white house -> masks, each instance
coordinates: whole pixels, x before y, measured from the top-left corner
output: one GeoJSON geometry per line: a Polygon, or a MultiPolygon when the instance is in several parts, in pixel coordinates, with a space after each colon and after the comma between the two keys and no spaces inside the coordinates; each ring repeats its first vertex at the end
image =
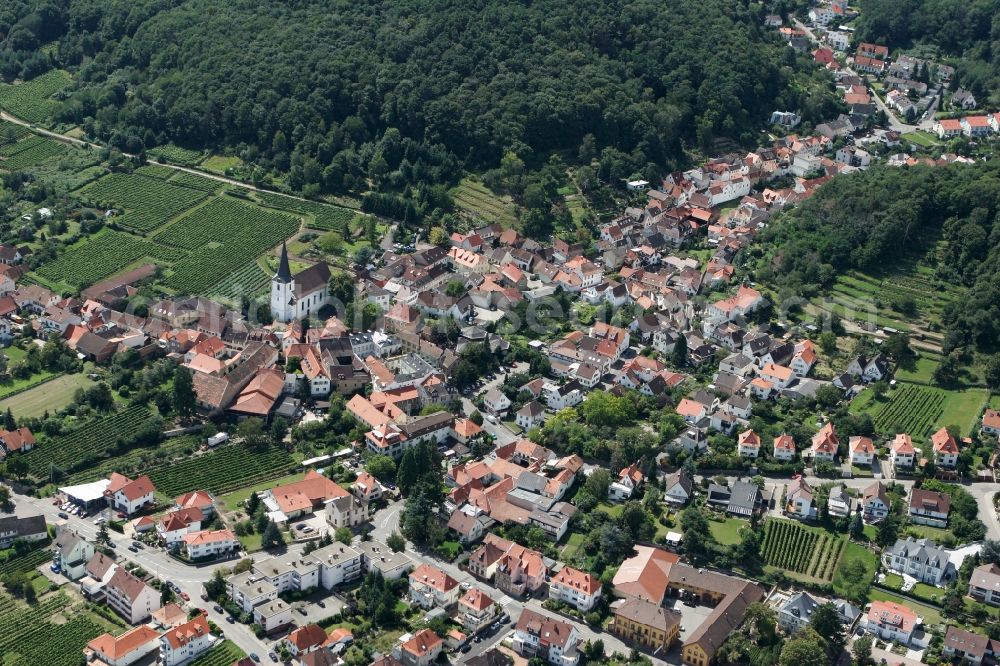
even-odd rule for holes
{"type": "Polygon", "coordinates": [[[426,609],[450,607],[457,602],[460,592],[458,581],[439,569],[425,562],[409,574],[409,594],[412,602],[426,609]]]}
{"type": "Polygon", "coordinates": [[[515,421],[517,425],[526,431],[537,425],[543,423],[545,410],[543,405],[536,401],[532,400],[521,407],[515,414],[515,421]]]}
{"type": "Polygon", "coordinates": [[[881,557],[883,566],[890,571],[911,577],[920,582],[936,586],[941,586],[952,578],[953,567],[950,563],[948,550],[938,547],[934,540],[924,539],[915,540],[911,536],[904,539],[898,539],[893,546],[884,550],[881,557]]]}
{"type": "Polygon", "coordinates": [[[888,496],[884,485],[880,481],[876,481],[862,491],[862,501],[863,517],[866,522],[876,522],[885,518],[889,513],[891,506],[891,501],[888,496]]]}
{"type": "Polygon", "coordinates": [[[256,572],[248,571],[243,573],[232,575],[226,581],[228,597],[244,612],[249,613],[257,606],[277,599],[278,591],[277,587],[264,576],[256,572]]]}
{"type": "Polygon", "coordinates": [[[211,634],[207,619],[204,614],[199,614],[187,622],[170,629],[160,637],[160,662],[166,666],[178,666],[193,660],[213,646],[214,639],[211,634]]]}
{"type": "Polygon", "coordinates": [[[288,604],[281,600],[272,600],[254,607],[252,613],[254,622],[260,625],[267,633],[271,633],[281,628],[292,624],[292,609],[288,604]]]}
{"type": "Polygon", "coordinates": [[[497,388],[491,388],[485,395],[483,400],[486,408],[491,414],[500,415],[505,414],[511,405],[510,399],[501,391],[497,388]]]}
{"type": "Polygon", "coordinates": [[[814,494],[812,489],[801,476],[796,476],[788,486],[786,491],[785,510],[786,514],[797,518],[806,519],[813,519],[816,515],[816,510],[814,502],[814,494]]]}
{"type": "Polygon", "coordinates": [[[909,645],[918,619],[916,613],[905,606],[893,602],[883,601],[873,601],[870,606],[865,623],[867,631],[886,641],[893,642],[898,642],[904,645],[909,645]]]}
{"type": "Polygon", "coordinates": [[[85,575],[87,565],[94,554],[94,546],[74,532],[66,528],[62,528],[57,535],[53,548],[53,563],[59,566],[62,574],[72,581],[78,580],[85,575]]]}
{"type": "Polygon", "coordinates": [[[784,433],[774,439],[772,455],[775,460],[786,462],[794,460],[796,453],[796,448],[794,440],[791,435],[784,433]]]}
{"type": "Polygon", "coordinates": [[[752,430],[748,430],[739,434],[738,439],[738,453],[741,458],[758,458],[761,442],[760,437],[752,430]]]}
{"type": "Polygon", "coordinates": [[[937,466],[947,468],[954,468],[957,464],[959,453],[959,449],[955,438],[950,434],[946,428],[943,427],[933,434],[931,438],[934,453],[935,463],[937,466]]]}
{"type": "Polygon", "coordinates": [[[623,501],[631,497],[632,495],[644,481],[644,476],[637,463],[633,464],[621,470],[618,479],[610,484],[608,494],[611,501],[623,501]]]}
{"type": "Polygon", "coordinates": [[[580,638],[575,626],[529,609],[525,609],[521,613],[515,626],[512,644],[514,651],[523,656],[530,657],[536,656],[555,666],[575,666],[579,661],[580,654],[577,648],[580,638]]]}
{"type": "Polygon", "coordinates": [[[814,460],[819,461],[824,460],[829,462],[833,462],[837,454],[839,446],[839,440],[835,428],[832,423],[828,422],[821,429],[812,439],[812,443],[811,452],[814,460]]]}
{"type": "Polygon", "coordinates": [[[784,366],[768,363],[759,371],[758,376],[779,389],[787,388],[795,378],[795,374],[791,368],[784,366]]]}
{"type": "Polygon", "coordinates": [[[874,458],[875,450],[874,444],[870,438],[861,436],[850,436],[848,446],[850,463],[854,466],[871,466],[874,458]]]}
{"type": "Polygon", "coordinates": [[[116,637],[108,633],[102,634],[88,643],[84,651],[85,655],[89,652],[109,666],[129,666],[157,650],[159,645],[159,633],[146,625],[140,625],[116,637]]]}
{"type": "Polygon", "coordinates": [[[591,574],[571,567],[566,566],[551,578],[549,588],[549,598],[571,605],[581,611],[586,612],[592,609],[601,595],[602,587],[601,581],[591,574]]]}
{"type": "Polygon", "coordinates": [[[557,411],[574,406],[582,402],[584,396],[579,383],[577,380],[573,380],[563,385],[558,385],[548,382],[543,385],[543,396],[549,409],[557,411]]]}
{"type": "Polygon", "coordinates": [[[916,451],[911,438],[907,433],[898,433],[890,446],[890,460],[895,468],[899,468],[910,469],[914,467],[915,461],[916,451]]]}
{"type": "Polygon", "coordinates": [[[666,477],[665,482],[665,486],[664,501],[675,506],[684,506],[691,498],[693,494],[693,483],[691,477],[686,470],[680,469],[666,477]]]}
{"type": "Polygon", "coordinates": [[[131,624],[136,624],[149,618],[153,611],[158,610],[161,606],[160,593],[156,590],[120,566],[105,586],[106,597],[108,605],[131,624]]]}
{"type": "Polygon", "coordinates": [[[234,533],[227,529],[219,530],[205,530],[194,532],[184,535],[183,539],[185,551],[190,559],[195,560],[202,558],[217,556],[237,551],[241,545],[234,533]]]}
{"type": "Polygon", "coordinates": [[[131,515],[144,508],[155,504],[155,486],[146,474],[133,480],[123,475],[116,473],[112,473],[105,494],[112,508],[127,515],[131,515]]]}
{"type": "Polygon", "coordinates": [[[852,501],[850,497],[846,492],[844,486],[837,486],[830,489],[827,504],[827,510],[828,514],[834,517],[846,517],[851,514],[852,501]]]}
{"type": "Polygon", "coordinates": [[[460,598],[458,604],[458,611],[456,618],[467,632],[475,633],[493,621],[498,611],[498,607],[494,600],[480,589],[473,587],[460,598]]]}

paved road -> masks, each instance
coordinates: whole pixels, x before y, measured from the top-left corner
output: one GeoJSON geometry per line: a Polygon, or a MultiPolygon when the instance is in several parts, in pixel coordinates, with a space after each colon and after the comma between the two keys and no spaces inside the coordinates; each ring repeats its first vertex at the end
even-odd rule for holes
{"type": "MultiPolygon", "coordinates": [[[[132,541],[111,530],[110,535],[115,544],[118,558],[131,561],[160,578],[174,582],[181,590],[189,595],[192,607],[203,607],[210,617],[239,648],[248,654],[256,653],[265,659],[271,648],[263,641],[257,639],[248,626],[237,623],[228,625],[224,614],[216,613],[210,604],[201,602],[200,595],[204,592],[202,584],[212,577],[216,568],[231,567],[235,560],[211,566],[196,567],[183,564],[170,557],[161,549],[147,547],[134,554],[126,548],[132,541]]],[[[50,524],[64,520],[58,517],[59,508],[53,505],[51,499],[39,499],[12,493],[16,515],[36,515],[41,512],[50,524]]],[[[68,525],[81,536],[92,541],[98,533],[98,526],[93,524],[92,518],[84,519],[70,515],[68,525]]],[[[260,560],[268,558],[272,555],[259,555],[254,558],[260,560]]],[[[302,548],[293,545],[291,549],[302,548]]]]}

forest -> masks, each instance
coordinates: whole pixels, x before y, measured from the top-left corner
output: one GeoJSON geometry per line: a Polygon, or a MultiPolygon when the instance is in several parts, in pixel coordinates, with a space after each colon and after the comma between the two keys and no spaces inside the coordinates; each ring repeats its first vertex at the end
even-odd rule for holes
{"type": "Polygon", "coordinates": [[[886,44],[892,49],[925,46],[935,47],[947,59],[957,64],[958,82],[983,100],[990,99],[992,104],[1000,103],[1000,27],[1000,0],[860,0],[856,40],[886,44]]]}
{"type": "Polygon", "coordinates": [[[923,258],[935,268],[939,280],[968,287],[965,298],[949,303],[943,315],[946,351],[967,346],[982,351],[996,351],[1000,342],[1000,163],[993,161],[973,165],[921,166],[910,168],[877,167],[864,172],[838,177],[819,188],[815,195],[794,209],[781,215],[761,237],[762,242],[747,261],[756,268],[756,278],[779,288],[785,296],[800,294],[810,296],[830,286],[838,274],[851,268],[866,271],[890,270],[904,259],[923,258]]]}
{"type": "Polygon", "coordinates": [[[826,80],[761,25],[763,5],[725,0],[533,0],[389,0],[372,4],[337,0],[72,0],[13,0],[0,11],[0,75],[5,81],[32,77],[55,66],[73,72],[76,81],[59,108],[57,121],[80,125],[90,134],[130,153],[164,144],[231,152],[268,173],[286,174],[290,189],[307,193],[377,190],[424,200],[407,188],[454,182],[461,171],[498,167],[504,155],[513,154],[534,170],[554,151],[577,151],[584,143],[616,166],[614,178],[657,166],[668,169],[689,162],[690,153],[734,144],[753,146],[773,108],[802,109],[807,121],[817,122],[829,111],[826,80]]]}

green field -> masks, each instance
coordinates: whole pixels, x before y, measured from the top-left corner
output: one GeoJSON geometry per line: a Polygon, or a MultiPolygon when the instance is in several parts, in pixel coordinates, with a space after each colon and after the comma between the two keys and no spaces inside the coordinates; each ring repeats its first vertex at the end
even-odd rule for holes
{"type": "Polygon", "coordinates": [[[205,170],[221,174],[225,174],[228,169],[242,166],[243,162],[239,157],[233,156],[211,155],[201,162],[200,167],[205,170]]]}
{"type": "Polygon", "coordinates": [[[832,533],[818,528],[807,527],[797,522],[783,519],[768,519],[764,526],[764,536],[761,546],[761,555],[768,565],[786,573],[803,575],[807,580],[828,581],[832,579],[846,539],[841,535],[832,533]]]}
{"type": "Polygon", "coordinates": [[[923,131],[908,132],[902,135],[901,140],[908,141],[918,146],[928,148],[940,145],[940,142],[937,136],[929,132],[923,131]]]}
{"type": "Polygon", "coordinates": [[[969,434],[979,418],[980,410],[989,398],[986,389],[964,389],[946,390],[915,384],[901,383],[881,401],[870,400],[871,394],[860,394],[856,400],[863,400],[861,408],[851,407],[854,412],[866,411],[871,414],[878,432],[889,437],[900,431],[911,435],[915,442],[924,440],[941,427],[955,425],[959,427],[963,435],[969,434]]]}
{"type": "Polygon", "coordinates": [[[484,185],[470,179],[465,178],[450,193],[456,207],[476,224],[485,224],[499,222],[506,227],[513,226],[516,222],[513,204],[506,199],[495,194],[484,185]]]}
{"type": "Polygon", "coordinates": [[[865,547],[856,543],[847,541],[842,553],[832,581],[834,591],[839,594],[844,594],[849,585],[856,585],[858,581],[844,579],[843,567],[850,562],[859,561],[863,563],[865,570],[865,580],[869,583],[874,579],[878,566],[877,556],[865,547]]]}
{"type": "Polygon", "coordinates": [[[31,418],[40,417],[47,411],[53,413],[70,404],[77,389],[86,387],[94,383],[83,373],[67,375],[61,375],[42,384],[0,401],[0,410],[5,411],[9,409],[19,418],[31,418]]]}
{"type": "Polygon", "coordinates": [[[53,70],[28,81],[16,85],[6,84],[0,84],[0,107],[12,115],[33,123],[41,123],[48,120],[58,103],[50,98],[55,94],[67,86],[71,81],[69,74],[61,70],[53,70]]]}
{"type": "Polygon", "coordinates": [[[151,158],[185,166],[195,166],[202,159],[203,153],[200,151],[192,150],[169,144],[148,149],[147,153],[151,158]]]}

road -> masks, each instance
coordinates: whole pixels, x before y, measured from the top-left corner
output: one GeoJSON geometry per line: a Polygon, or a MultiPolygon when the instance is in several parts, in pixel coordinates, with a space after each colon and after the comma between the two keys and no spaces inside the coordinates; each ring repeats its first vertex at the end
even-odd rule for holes
{"type": "MultiPolygon", "coordinates": [[[[305,198],[259,187],[249,183],[215,173],[178,165],[166,163],[156,163],[161,166],[175,170],[196,175],[223,183],[255,191],[278,195],[301,201],[311,201],[305,198]]],[[[31,129],[35,133],[72,145],[83,148],[99,150],[108,147],[105,146],[48,130],[40,127],[4,111],[0,111],[0,119],[31,129]]],[[[122,153],[126,157],[132,158],[136,155],[122,153]]]]}
{"type": "MultiPolygon", "coordinates": [[[[205,608],[210,619],[220,627],[228,638],[247,654],[256,653],[264,658],[271,649],[265,642],[258,639],[247,625],[226,623],[225,614],[216,613],[209,603],[201,603],[200,596],[204,591],[202,584],[213,576],[216,568],[233,566],[234,560],[215,565],[198,567],[186,565],[168,556],[163,550],[147,547],[134,553],[127,549],[132,540],[109,530],[119,560],[126,559],[140,566],[162,580],[168,580],[174,583],[191,598],[190,606],[205,608]]],[[[39,499],[12,493],[16,515],[36,515],[41,512],[50,524],[64,521],[58,516],[59,508],[52,504],[52,499],[39,499]]],[[[92,518],[84,519],[70,515],[68,526],[82,537],[92,541],[97,537],[98,526],[92,523],[92,518]]],[[[255,560],[269,559],[271,555],[255,556],[255,560]]],[[[293,550],[303,546],[292,546],[293,550]]]]}
{"type": "MultiPolygon", "coordinates": [[[[874,90],[870,89],[871,95],[877,106],[886,116],[889,129],[901,133],[912,132],[916,130],[925,130],[930,131],[935,123],[933,114],[937,104],[936,100],[930,105],[927,119],[915,124],[908,124],[900,121],[892,110],[888,108],[881,98],[874,90]]],[[[798,19],[792,18],[796,28],[803,31],[810,40],[817,45],[821,43],[812,30],[798,19]]],[[[849,74],[865,78],[848,66],[844,70],[849,74]]]]}
{"type": "MultiPolygon", "coordinates": [[[[548,615],[555,615],[552,611],[543,608],[541,599],[533,598],[525,600],[516,599],[496,588],[489,582],[481,580],[450,562],[440,559],[435,554],[420,552],[407,543],[406,552],[417,564],[424,563],[432,565],[445,572],[461,584],[478,587],[488,594],[509,616],[515,622],[525,608],[548,615]]],[[[394,502],[376,513],[372,520],[374,528],[371,534],[372,538],[384,542],[388,535],[398,530],[399,518],[403,506],[403,502],[394,502]]],[[[613,635],[593,630],[589,625],[564,616],[558,616],[563,620],[575,626],[583,641],[601,639],[608,653],[619,652],[627,656],[632,648],[613,635]]],[[[461,658],[464,661],[484,651],[497,642],[509,631],[509,627],[481,643],[473,645],[473,649],[461,658]]],[[[665,664],[672,663],[661,659],[653,659],[653,664],[665,664]]]]}

